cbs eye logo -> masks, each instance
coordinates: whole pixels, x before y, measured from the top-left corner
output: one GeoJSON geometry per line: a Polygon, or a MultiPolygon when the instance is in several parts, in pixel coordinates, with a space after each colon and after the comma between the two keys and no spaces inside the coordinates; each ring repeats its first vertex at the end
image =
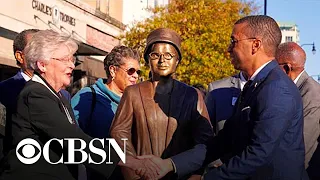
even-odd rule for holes
{"type": "Polygon", "coordinates": [[[23,163],[26,164],[33,164],[38,161],[41,155],[41,148],[39,143],[33,139],[30,138],[24,139],[18,143],[16,150],[16,155],[19,160],[23,163]]]}

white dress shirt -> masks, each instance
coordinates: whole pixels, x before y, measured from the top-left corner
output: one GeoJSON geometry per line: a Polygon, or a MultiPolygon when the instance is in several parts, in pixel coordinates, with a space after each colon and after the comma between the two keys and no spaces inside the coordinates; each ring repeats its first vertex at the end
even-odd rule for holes
{"type": "Polygon", "coordinates": [[[21,70],[20,71],[21,76],[22,75],[26,82],[28,82],[31,78],[21,70]]]}
{"type": "Polygon", "coordinates": [[[298,81],[304,71],[304,70],[295,78],[294,82],[296,85],[298,81]]]}

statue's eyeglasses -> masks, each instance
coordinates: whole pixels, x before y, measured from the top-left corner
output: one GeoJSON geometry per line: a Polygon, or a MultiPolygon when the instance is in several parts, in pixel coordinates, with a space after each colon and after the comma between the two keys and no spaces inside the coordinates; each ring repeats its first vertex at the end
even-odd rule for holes
{"type": "Polygon", "coordinates": [[[168,52],[166,52],[162,54],[155,52],[151,52],[149,55],[150,59],[153,60],[160,59],[163,55],[163,58],[167,60],[171,60],[174,56],[174,55],[168,52]]]}

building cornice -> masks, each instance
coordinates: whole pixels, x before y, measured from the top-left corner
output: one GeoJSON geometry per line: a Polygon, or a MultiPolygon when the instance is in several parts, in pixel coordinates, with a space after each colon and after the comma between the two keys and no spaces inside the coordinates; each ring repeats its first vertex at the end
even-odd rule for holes
{"type": "Polygon", "coordinates": [[[101,19],[106,22],[115,26],[121,29],[121,30],[125,30],[125,25],[121,22],[105,13],[101,12],[100,10],[96,10],[94,9],[89,5],[80,1],[81,0],[63,0],[82,10],[88,13],[101,19]]]}

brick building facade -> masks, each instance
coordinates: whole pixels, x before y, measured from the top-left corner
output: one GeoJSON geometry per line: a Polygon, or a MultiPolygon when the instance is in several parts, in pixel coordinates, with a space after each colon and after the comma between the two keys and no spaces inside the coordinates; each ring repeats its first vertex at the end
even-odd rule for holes
{"type": "Polygon", "coordinates": [[[13,41],[17,33],[25,29],[35,28],[38,29],[51,29],[55,31],[69,34],[75,39],[80,42],[79,49],[76,55],[78,59],[74,73],[73,80],[73,84],[69,91],[75,91],[85,86],[89,83],[93,83],[96,78],[105,77],[105,72],[103,68],[103,60],[106,54],[115,46],[120,44],[119,35],[124,31],[124,25],[121,23],[122,19],[122,0],[22,0],[12,0],[2,2],[0,8],[0,81],[14,75],[18,70],[12,49],[13,41]]]}

